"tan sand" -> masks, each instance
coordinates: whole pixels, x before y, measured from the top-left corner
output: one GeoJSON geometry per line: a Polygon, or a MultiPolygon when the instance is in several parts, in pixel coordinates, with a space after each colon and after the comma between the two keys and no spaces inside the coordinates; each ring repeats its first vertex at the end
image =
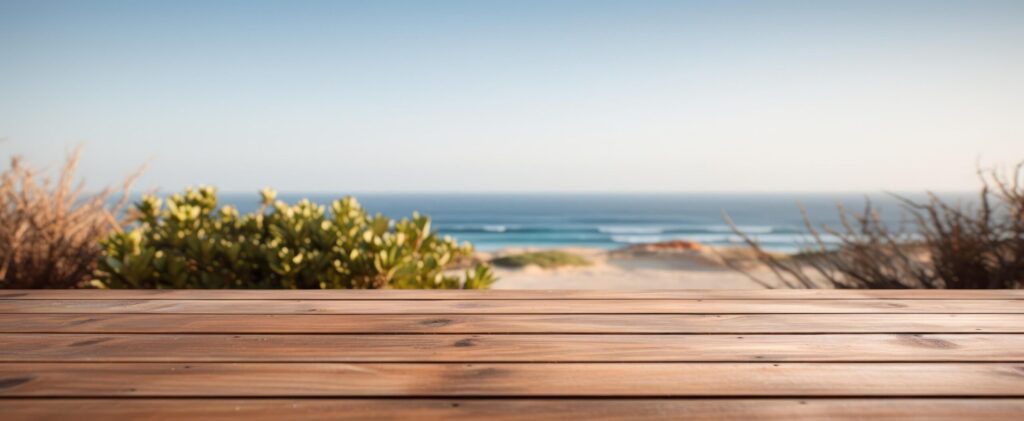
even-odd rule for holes
{"type": "MultiPolygon", "coordinates": [[[[726,266],[713,256],[713,250],[664,253],[651,253],[621,250],[617,251],[583,248],[566,248],[560,250],[583,256],[594,264],[584,267],[570,267],[546,270],[535,266],[518,269],[494,267],[499,280],[492,289],[755,289],[764,287],[742,274],[726,266]]],[[[770,272],[763,268],[751,270],[763,280],[772,280],[770,272]]],[[[533,251],[532,249],[509,249],[492,254],[502,255],[533,251]]],[[[488,259],[492,255],[481,255],[488,259]]]]}

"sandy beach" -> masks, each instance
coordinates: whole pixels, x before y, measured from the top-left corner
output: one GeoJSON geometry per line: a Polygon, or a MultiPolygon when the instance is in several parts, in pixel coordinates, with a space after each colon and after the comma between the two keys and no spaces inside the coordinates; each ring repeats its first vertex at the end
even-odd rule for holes
{"type": "MultiPolygon", "coordinates": [[[[592,263],[586,266],[546,269],[532,265],[521,268],[494,267],[499,280],[492,289],[756,289],[764,287],[746,276],[722,263],[719,250],[710,249],[663,252],[649,252],[626,249],[618,250],[609,250],[590,248],[562,248],[558,250],[581,256],[592,263]]],[[[493,254],[481,253],[481,258],[489,259],[495,256],[510,255],[540,250],[523,248],[502,250],[493,254]]],[[[749,271],[765,280],[773,279],[767,269],[754,267],[749,271]]]]}

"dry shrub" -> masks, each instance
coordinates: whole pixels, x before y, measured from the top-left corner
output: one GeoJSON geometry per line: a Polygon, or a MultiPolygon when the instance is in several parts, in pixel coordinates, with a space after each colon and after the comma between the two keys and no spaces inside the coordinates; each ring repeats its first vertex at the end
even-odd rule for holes
{"type": "Polygon", "coordinates": [[[768,282],[738,268],[763,286],[797,288],[865,288],[882,289],[905,288],[991,289],[1024,287],[1024,185],[1022,181],[1024,166],[1024,161],[1008,171],[978,171],[982,186],[976,204],[950,203],[931,193],[923,204],[899,196],[911,230],[905,226],[891,227],[882,221],[877,210],[867,201],[863,212],[852,212],[840,206],[841,227],[816,227],[804,211],[804,219],[813,247],[795,256],[781,258],[762,249],[755,239],[741,232],[726,215],[726,220],[754,251],[758,260],[773,272],[777,282],[768,282]],[[827,234],[839,239],[839,247],[829,247],[822,237],[827,234]]]}
{"type": "Polygon", "coordinates": [[[136,176],[130,177],[122,184],[120,200],[112,202],[116,190],[108,188],[94,194],[83,194],[84,183],[74,184],[74,173],[80,157],[80,150],[76,149],[66,159],[56,184],[25,165],[19,156],[12,157],[9,168],[0,173],[0,288],[70,288],[82,286],[89,280],[101,251],[99,241],[111,231],[122,228],[121,210],[128,201],[128,191],[136,176]]]}

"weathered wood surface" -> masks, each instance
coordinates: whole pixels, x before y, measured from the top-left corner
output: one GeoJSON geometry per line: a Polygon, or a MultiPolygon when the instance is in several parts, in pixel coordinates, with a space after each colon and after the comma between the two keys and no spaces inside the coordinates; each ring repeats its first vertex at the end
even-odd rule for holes
{"type": "Polygon", "coordinates": [[[702,314],[857,313],[1024,314],[1024,300],[848,300],[844,299],[822,300],[774,299],[716,300],[682,299],[618,300],[605,299],[569,300],[356,300],[194,300],[190,299],[174,300],[93,300],[0,300],[0,313],[80,313],[257,314],[702,314]]]}
{"type": "Polygon", "coordinates": [[[1024,299],[1024,290],[878,290],[822,289],[756,290],[629,290],[625,291],[607,290],[16,290],[0,291],[0,299],[89,299],[204,300],[383,300],[427,300],[448,299],[465,300],[508,299],[529,300],[594,299],[629,300],[660,299],[756,299],[930,299],[948,299],[963,300],[990,299],[995,300],[1024,299]]]}
{"type": "Polygon", "coordinates": [[[278,362],[642,362],[872,361],[877,362],[924,361],[1010,362],[1024,361],[1024,334],[837,334],[803,335],[772,334],[736,335],[705,334],[691,335],[578,335],[498,334],[470,335],[443,334],[429,335],[278,335],[255,334],[238,335],[216,334],[197,335],[179,334],[4,334],[0,351],[0,362],[94,361],[99,362],[248,362],[255,361],[278,362]]]}
{"type": "Polygon", "coordinates": [[[759,333],[1024,333],[1024,314],[716,314],[710,315],[692,314],[543,314],[349,315],[227,315],[205,314],[22,314],[0,314],[0,333],[209,333],[366,334],[424,334],[447,333],[474,334],[499,333],[572,334],[723,333],[750,334],[759,333]]]}
{"type": "Polygon", "coordinates": [[[298,419],[330,421],[341,418],[414,420],[429,419],[458,420],[533,420],[538,419],[621,420],[647,419],[654,420],[749,420],[790,421],[830,419],[846,421],[902,419],[929,421],[960,420],[1018,420],[1024,408],[1024,399],[913,399],[897,398],[827,399],[614,399],[407,399],[382,401],[378,399],[174,399],[48,399],[44,402],[29,400],[0,400],[0,410],[6,420],[16,421],[48,419],[67,420],[69,414],[88,414],[98,419],[195,420],[226,420],[273,421],[298,419]]]}
{"type": "Polygon", "coordinates": [[[0,363],[0,375],[7,383],[21,382],[0,392],[1,396],[112,397],[200,396],[219,397],[518,397],[663,397],[758,396],[788,397],[839,396],[939,396],[1024,397],[1024,364],[984,363],[859,363],[567,363],[555,364],[533,363],[372,363],[350,364],[328,363],[42,363],[24,364],[0,363]]]}
{"type": "Polygon", "coordinates": [[[637,419],[1024,419],[1024,293],[1018,291],[546,291],[15,291],[0,291],[0,413],[3,419],[440,419],[637,419]]]}

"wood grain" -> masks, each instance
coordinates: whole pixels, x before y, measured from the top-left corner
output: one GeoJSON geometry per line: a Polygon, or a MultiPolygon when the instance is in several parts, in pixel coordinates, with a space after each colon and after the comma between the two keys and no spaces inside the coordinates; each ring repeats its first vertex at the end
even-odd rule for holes
{"type": "Polygon", "coordinates": [[[3,419],[155,419],[626,419],[1024,419],[1024,291],[844,291],[826,290],[742,291],[17,291],[0,291],[0,413],[3,419]]]}
{"type": "Polygon", "coordinates": [[[1024,314],[1024,300],[627,300],[545,300],[539,301],[517,300],[317,300],[310,301],[296,300],[78,300],[0,300],[0,313],[168,313],[191,314],[504,314],[752,314],[775,313],[943,313],[1024,314]]]}
{"type": "Polygon", "coordinates": [[[0,397],[417,397],[757,397],[827,397],[846,396],[869,397],[1024,397],[1024,364],[990,363],[681,363],[475,364],[471,363],[443,364],[231,363],[48,363],[26,364],[0,363],[0,397]]]}
{"type": "Polygon", "coordinates": [[[823,299],[966,299],[1024,299],[1024,290],[771,290],[634,290],[618,291],[596,290],[8,290],[0,291],[0,299],[104,299],[193,300],[227,299],[236,300],[435,300],[587,300],[593,299],[608,300],[685,299],[800,299],[804,300],[823,299]]]}
{"type": "Polygon", "coordinates": [[[84,299],[209,300],[427,300],[447,299],[470,300],[608,300],[685,299],[799,299],[803,300],[824,299],[937,299],[973,300],[994,299],[1024,299],[1024,290],[845,290],[823,289],[739,290],[715,290],[458,290],[8,290],[0,291],[0,299],[84,299]]]}
{"type": "Polygon", "coordinates": [[[254,333],[321,334],[329,333],[422,334],[449,333],[472,334],[499,333],[550,333],[554,334],[595,333],[641,334],[646,333],[980,333],[1024,333],[1024,314],[729,314],[725,315],[683,314],[627,314],[605,315],[598,314],[554,315],[537,314],[415,315],[220,315],[198,314],[0,314],[0,333],[254,333]]]}
{"type": "Polygon", "coordinates": [[[226,420],[245,419],[250,421],[277,420],[397,419],[492,420],[496,421],[554,419],[615,420],[623,419],[686,420],[756,419],[774,421],[807,420],[961,420],[1019,420],[1024,410],[1024,399],[980,399],[629,399],[580,400],[576,399],[412,399],[391,400],[375,399],[86,399],[0,400],[0,411],[8,421],[66,419],[69,414],[76,414],[75,419],[96,420],[126,419],[167,420],[226,420]]]}
{"type": "Polygon", "coordinates": [[[101,335],[73,334],[2,334],[0,338],[0,362],[72,361],[135,362],[237,362],[254,361],[287,362],[605,362],[713,361],[722,362],[751,361],[1024,361],[1024,335],[986,334],[923,334],[731,335],[313,335],[199,335],[123,334],[101,335]]]}

